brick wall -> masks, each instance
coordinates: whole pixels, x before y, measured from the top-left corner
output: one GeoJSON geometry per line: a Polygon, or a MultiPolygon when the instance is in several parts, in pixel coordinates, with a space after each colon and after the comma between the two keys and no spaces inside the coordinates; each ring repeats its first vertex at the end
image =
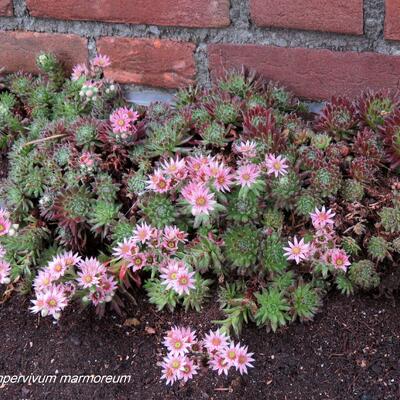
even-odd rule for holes
{"type": "Polygon", "coordinates": [[[341,93],[356,95],[368,86],[374,89],[398,87],[400,75],[400,0],[140,0],[0,0],[0,65],[12,72],[20,68],[35,72],[34,57],[41,50],[50,50],[63,59],[68,67],[100,52],[109,54],[114,64],[107,72],[110,77],[122,83],[171,89],[188,85],[197,81],[206,84],[227,69],[243,65],[256,69],[268,78],[280,81],[301,96],[312,99],[325,99],[341,93]]]}

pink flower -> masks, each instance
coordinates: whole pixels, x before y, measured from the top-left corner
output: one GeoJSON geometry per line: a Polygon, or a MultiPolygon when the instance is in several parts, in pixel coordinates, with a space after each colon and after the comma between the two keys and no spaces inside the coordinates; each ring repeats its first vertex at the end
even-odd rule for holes
{"type": "Polygon", "coordinates": [[[174,329],[169,332],[164,340],[164,344],[172,355],[178,355],[182,356],[190,351],[190,343],[186,339],[185,335],[182,334],[181,330],[174,329]]]}
{"type": "Polygon", "coordinates": [[[237,350],[235,366],[241,375],[244,373],[248,374],[247,373],[247,367],[251,368],[253,367],[252,362],[256,360],[252,359],[253,353],[249,353],[248,350],[247,346],[240,347],[242,346],[237,345],[237,350]]]}
{"type": "Polygon", "coordinates": [[[209,163],[213,161],[213,158],[208,156],[207,157],[203,156],[196,156],[194,157],[188,157],[187,162],[187,167],[189,171],[193,176],[197,176],[197,175],[203,168],[204,167],[208,166],[209,163]]]}
{"type": "Polygon", "coordinates": [[[89,71],[86,65],[84,64],[78,64],[73,67],[71,78],[72,82],[73,81],[79,80],[81,77],[85,77],[85,78],[89,75],[89,71]]]}
{"type": "Polygon", "coordinates": [[[178,241],[179,242],[183,243],[187,242],[187,233],[181,230],[175,226],[166,226],[163,231],[163,235],[165,239],[173,239],[178,241]]]}
{"type": "Polygon", "coordinates": [[[225,167],[223,163],[218,164],[218,163],[213,161],[206,169],[206,173],[208,177],[213,179],[213,183],[215,188],[219,191],[225,192],[226,191],[230,192],[230,186],[232,186],[234,177],[231,173],[231,168],[225,167]]]}
{"type": "Polygon", "coordinates": [[[126,115],[126,117],[129,121],[130,123],[134,123],[138,120],[140,116],[138,112],[134,111],[132,108],[124,107],[122,108],[119,109],[119,110],[122,114],[126,115]]]}
{"type": "Polygon", "coordinates": [[[335,269],[346,271],[347,267],[351,265],[349,258],[345,251],[341,249],[334,249],[330,251],[329,251],[327,255],[328,261],[329,262],[333,265],[335,269]]]}
{"type": "Polygon", "coordinates": [[[89,168],[93,168],[98,161],[99,161],[99,157],[95,154],[88,151],[83,151],[79,159],[79,163],[83,166],[89,168]]]}
{"type": "Polygon", "coordinates": [[[174,369],[172,368],[164,361],[162,364],[163,370],[162,368],[162,372],[161,379],[167,380],[166,381],[166,385],[173,384],[178,379],[178,375],[174,369]]]}
{"type": "Polygon", "coordinates": [[[182,271],[187,271],[187,269],[185,265],[182,261],[170,260],[166,266],[159,269],[161,273],[160,277],[163,281],[162,280],[162,284],[166,285],[167,290],[168,289],[174,289],[176,280],[177,280],[178,274],[182,271]]]}
{"type": "Polygon", "coordinates": [[[109,67],[111,64],[110,58],[108,56],[104,55],[98,55],[92,60],[91,61],[91,65],[95,67],[104,68],[109,67]]]}
{"type": "Polygon", "coordinates": [[[89,295],[88,293],[88,298],[92,303],[95,307],[96,306],[105,302],[106,301],[106,297],[104,291],[100,288],[97,287],[95,291],[90,291],[89,295]]]}
{"type": "Polygon", "coordinates": [[[144,253],[137,253],[131,257],[130,265],[132,268],[132,272],[135,272],[141,270],[146,264],[146,254],[144,253]]]}
{"type": "Polygon", "coordinates": [[[153,228],[146,223],[147,222],[142,222],[142,224],[141,225],[137,224],[135,229],[133,233],[133,238],[138,242],[144,243],[150,239],[154,228],[153,228]]]}
{"type": "Polygon", "coordinates": [[[46,269],[51,273],[54,278],[54,280],[56,280],[63,276],[68,268],[65,262],[65,259],[61,256],[57,256],[53,258],[53,259],[48,265],[46,269]]]}
{"type": "Polygon", "coordinates": [[[117,247],[113,249],[113,256],[117,259],[122,259],[129,260],[132,255],[137,253],[138,252],[138,248],[136,244],[136,241],[131,238],[125,238],[122,242],[117,244],[117,247]]]}
{"type": "Polygon", "coordinates": [[[194,377],[197,373],[198,367],[190,358],[186,357],[184,360],[183,367],[182,371],[180,371],[179,376],[184,382],[186,382],[194,377]]]}
{"type": "Polygon", "coordinates": [[[163,248],[170,252],[175,252],[178,248],[178,244],[181,243],[185,243],[186,241],[187,233],[184,232],[179,230],[176,226],[168,226],[164,228],[163,235],[163,240],[161,244],[163,248]]]}
{"type": "Polygon", "coordinates": [[[77,274],[78,276],[77,280],[79,285],[83,288],[87,289],[98,285],[100,280],[100,276],[106,273],[106,269],[103,264],[100,263],[97,259],[93,258],[87,258],[80,262],[79,265],[80,270],[77,274]]]}
{"type": "Polygon", "coordinates": [[[193,187],[193,191],[186,199],[192,207],[191,211],[194,216],[201,215],[199,214],[204,214],[208,215],[212,211],[213,211],[217,201],[213,200],[214,198],[214,194],[210,192],[208,188],[201,185],[196,185],[198,186],[193,187]]]}
{"type": "Polygon", "coordinates": [[[165,161],[162,165],[162,168],[164,172],[179,180],[180,180],[184,179],[187,175],[186,163],[185,159],[179,159],[179,157],[175,158],[177,159],[170,158],[169,161],[165,161]]]}
{"type": "Polygon", "coordinates": [[[210,331],[205,337],[203,343],[205,348],[211,353],[221,351],[227,347],[229,342],[229,339],[225,333],[220,332],[219,328],[218,330],[214,331],[214,332],[210,330],[210,331]]]}
{"type": "Polygon", "coordinates": [[[233,148],[234,152],[241,155],[246,158],[253,158],[257,156],[257,146],[256,142],[252,141],[247,141],[245,142],[241,142],[238,144],[234,144],[233,148]]]}
{"type": "Polygon", "coordinates": [[[46,292],[42,291],[40,292],[36,292],[36,299],[30,301],[34,304],[30,308],[31,312],[35,314],[40,313],[41,313],[43,317],[48,315],[48,313],[45,300],[46,294],[46,292]]]}
{"type": "Polygon", "coordinates": [[[66,266],[69,267],[77,265],[82,259],[79,255],[80,254],[75,253],[75,255],[71,250],[70,252],[66,252],[60,256],[63,259],[66,266]]]}
{"type": "Polygon", "coordinates": [[[333,217],[335,216],[335,212],[334,214],[331,209],[326,210],[324,205],[321,210],[320,212],[316,207],[315,212],[310,214],[312,221],[313,226],[317,229],[319,229],[323,228],[328,225],[334,225],[334,222],[333,217]]]}
{"type": "Polygon", "coordinates": [[[179,295],[189,294],[191,289],[195,288],[194,284],[195,282],[193,276],[196,272],[188,272],[187,270],[183,270],[179,272],[178,272],[173,288],[179,295]]]}
{"type": "Polygon", "coordinates": [[[288,259],[289,260],[295,260],[296,264],[298,264],[303,260],[304,260],[308,257],[310,248],[310,245],[304,243],[304,238],[299,241],[298,240],[295,236],[293,242],[288,242],[289,247],[285,247],[284,250],[286,251],[285,255],[288,259]]]}
{"type": "Polygon", "coordinates": [[[196,335],[196,331],[189,329],[191,328],[186,327],[176,328],[180,330],[182,334],[186,339],[187,342],[191,345],[193,345],[197,343],[196,335]]]}
{"type": "Polygon", "coordinates": [[[10,283],[10,279],[9,276],[11,269],[10,264],[4,260],[0,259],[0,284],[6,284],[10,283]]]}
{"type": "Polygon", "coordinates": [[[276,178],[280,175],[282,175],[283,176],[287,174],[287,169],[288,167],[286,158],[280,155],[277,156],[277,157],[273,154],[268,154],[265,161],[267,169],[267,174],[269,175],[273,174],[276,178]]]}
{"type": "Polygon", "coordinates": [[[36,291],[42,291],[46,289],[52,285],[53,281],[59,279],[55,277],[52,272],[51,273],[48,269],[44,269],[39,271],[33,283],[33,285],[36,291]]]}
{"type": "Polygon", "coordinates": [[[106,296],[112,296],[115,292],[117,288],[117,283],[113,277],[103,274],[100,279],[100,285],[106,296]]]}
{"type": "Polygon", "coordinates": [[[165,178],[164,172],[160,170],[156,170],[149,178],[148,184],[147,188],[154,191],[158,193],[163,193],[168,192],[171,188],[171,179],[166,177],[165,178]]]}
{"type": "Polygon", "coordinates": [[[223,356],[217,354],[213,357],[211,359],[209,363],[210,368],[215,371],[217,371],[218,375],[220,375],[223,373],[227,376],[229,370],[231,366],[229,364],[223,356]]]}
{"type": "Polygon", "coordinates": [[[126,132],[130,130],[130,119],[128,115],[124,110],[120,109],[118,109],[111,114],[110,119],[112,126],[113,132],[116,133],[122,133],[126,132]]]}
{"type": "Polygon", "coordinates": [[[1,208],[0,209],[0,236],[2,236],[7,235],[11,227],[11,222],[9,219],[9,215],[7,211],[1,208]]]}
{"type": "Polygon", "coordinates": [[[242,166],[237,170],[236,175],[237,183],[243,187],[247,187],[250,188],[256,181],[260,174],[260,169],[258,165],[252,164],[247,164],[242,166]]]}
{"type": "Polygon", "coordinates": [[[62,285],[53,285],[47,289],[44,293],[45,294],[44,299],[44,309],[47,314],[45,315],[52,315],[55,319],[59,319],[61,311],[68,305],[68,302],[62,285]]]}
{"type": "Polygon", "coordinates": [[[185,362],[187,357],[182,356],[169,354],[168,356],[164,358],[162,365],[164,369],[163,368],[163,373],[162,380],[167,378],[163,376],[168,375],[167,383],[174,383],[178,379],[180,379],[180,374],[182,370],[183,372],[185,362]]]}
{"type": "Polygon", "coordinates": [[[238,348],[234,343],[230,343],[222,352],[220,352],[221,355],[225,360],[229,367],[234,366],[235,366],[238,358],[238,348]]]}

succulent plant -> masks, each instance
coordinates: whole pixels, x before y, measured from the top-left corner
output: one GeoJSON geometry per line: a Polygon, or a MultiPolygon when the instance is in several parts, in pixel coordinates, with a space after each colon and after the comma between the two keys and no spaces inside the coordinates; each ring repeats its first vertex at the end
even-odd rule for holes
{"type": "Polygon", "coordinates": [[[243,135],[249,139],[258,139],[262,141],[267,152],[274,153],[281,152],[285,147],[287,138],[280,132],[278,127],[277,127],[273,109],[264,108],[260,106],[252,107],[244,116],[243,127],[243,135]]]}
{"type": "Polygon", "coordinates": [[[372,163],[367,157],[360,156],[353,159],[350,166],[350,175],[356,180],[363,182],[368,182],[372,181],[376,179],[376,174],[378,170],[378,167],[372,163]]]}
{"type": "Polygon", "coordinates": [[[99,133],[106,128],[105,124],[101,121],[93,118],[81,118],[76,121],[71,127],[71,131],[73,132],[73,139],[76,145],[77,146],[87,150],[89,150],[96,146],[100,145],[99,137],[99,133]]]}
{"type": "Polygon", "coordinates": [[[120,206],[114,203],[103,200],[98,200],[92,204],[92,208],[88,216],[88,221],[91,226],[91,230],[93,231],[95,235],[100,235],[104,238],[108,233],[111,227],[116,221],[118,217],[120,206]]]}
{"type": "Polygon", "coordinates": [[[313,172],[312,175],[311,187],[313,191],[314,191],[323,197],[327,197],[329,196],[336,195],[340,189],[342,182],[342,176],[340,170],[336,165],[330,165],[313,172]]]}
{"type": "Polygon", "coordinates": [[[365,192],[364,191],[364,185],[360,182],[354,179],[348,179],[344,181],[343,180],[342,191],[341,189],[341,194],[344,200],[351,203],[361,201],[364,196],[365,192]]]}
{"type": "Polygon", "coordinates": [[[205,236],[201,236],[188,248],[185,251],[185,260],[187,264],[192,266],[195,270],[202,273],[206,272],[210,270],[217,274],[221,274],[223,271],[223,265],[224,257],[221,248],[214,240],[210,238],[205,236]]]}
{"type": "Polygon", "coordinates": [[[343,248],[349,255],[353,256],[357,256],[361,251],[361,249],[357,242],[354,238],[350,237],[344,237],[342,238],[342,242],[341,244],[343,248]]]}
{"type": "Polygon", "coordinates": [[[280,291],[285,291],[294,285],[296,277],[293,271],[286,271],[286,272],[275,274],[272,280],[271,281],[271,286],[279,290],[280,291]]]}
{"type": "Polygon", "coordinates": [[[400,166],[400,111],[396,109],[396,112],[386,118],[384,124],[380,128],[380,132],[383,139],[387,159],[390,162],[391,168],[395,169],[400,166]]]}
{"type": "Polygon", "coordinates": [[[257,195],[253,192],[249,192],[247,196],[245,197],[239,195],[239,190],[237,190],[230,195],[227,209],[228,211],[228,218],[234,221],[246,223],[252,221],[256,219],[259,212],[259,201],[257,195]]]}
{"type": "Polygon", "coordinates": [[[75,249],[80,249],[84,247],[86,243],[86,239],[87,235],[85,229],[87,226],[87,219],[91,211],[91,204],[92,198],[89,192],[83,187],[71,189],[57,196],[52,211],[54,214],[53,219],[59,223],[61,229],[64,229],[66,237],[69,237],[71,241],[69,245],[75,249]]]}
{"type": "Polygon", "coordinates": [[[275,233],[274,233],[266,237],[263,243],[261,249],[262,247],[261,263],[264,269],[269,272],[276,273],[283,273],[286,269],[288,265],[287,259],[284,254],[283,245],[281,238],[275,233]]]}
{"type": "Polygon", "coordinates": [[[357,109],[359,117],[364,124],[375,130],[377,130],[384,122],[385,118],[393,112],[399,106],[399,97],[397,93],[386,90],[378,92],[366,91],[360,98],[357,105],[357,109]]]}
{"type": "Polygon", "coordinates": [[[276,288],[269,288],[255,294],[259,307],[257,313],[255,314],[255,318],[257,325],[263,325],[267,326],[267,329],[271,329],[275,332],[280,326],[285,326],[290,319],[289,312],[290,306],[287,300],[284,296],[283,293],[276,288]]]}
{"type": "Polygon", "coordinates": [[[227,260],[234,266],[238,268],[241,273],[248,273],[254,270],[256,266],[259,242],[259,234],[253,225],[239,225],[228,228],[223,237],[225,245],[224,248],[224,253],[227,260]]]}
{"type": "Polygon", "coordinates": [[[368,252],[370,256],[378,261],[382,261],[382,260],[390,255],[389,251],[390,249],[390,245],[383,237],[379,236],[372,236],[369,241],[368,244],[368,252]]]}
{"type": "Polygon", "coordinates": [[[349,271],[349,278],[352,283],[357,287],[361,289],[367,291],[376,288],[380,282],[380,278],[376,270],[374,263],[368,260],[362,260],[356,263],[353,263],[349,271]]]}
{"type": "Polygon", "coordinates": [[[290,171],[287,175],[274,180],[271,184],[271,190],[272,194],[280,204],[287,204],[288,201],[293,201],[296,195],[300,190],[300,184],[299,179],[297,175],[294,171],[290,171]]]}
{"type": "Polygon", "coordinates": [[[392,247],[395,252],[400,253],[400,237],[399,237],[395,239],[394,239],[392,243],[392,247]]]}
{"type": "Polygon", "coordinates": [[[392,207],[385,207],[379,212],[380,220],[381,218],[381,223],[384,228],[386,232],[395,233],[399,233],[400,231],[400,204],[395,204],[395,206],[391,208],[392,207]]]}
{"type": "Polygon", "coordinates": [[[337,287],[342,294],[348,296],[354,293],[354,289],[352,281],[344,274],[338,274],[335,279],[335,282],[337,287]]]}
{"type": "Polygon", "coordinates": [[[339,138],[347,136],[357,125],[356,111],[354,106],[351,101],[343,97],[333,97],[330,102],[326,103],[320,114],[317,118],[315,125],[315,128],[320,131],[324,131],[334,135],[339,138]]]}
{"type": "Polygon", "coordinates": [[[282,228],[284,220],[284,215],[280,209],[272,207],[270,207],[264,212],[263,217],[263,226],[267,229],[269,229],[274,230],[279,232],[282,228]]]}
{"type": "Polygon", "coordinates": [[[210,286],[213,281],[209,279],[203,279],[200,273],[196,273],[194,287],[187,296],[185,296],[182,303],[186,311],[190,309],[194,309],[198,312],[200,312],[203,305],[206,300],[212,296],[210,292],[210,286]]]}
{"type": "Polygon", "coordinates": [[[310,283],[306,284],[300,284],[290,293],[290,302],[292,309],[292,321],[298,318],[302,321],[312,320],[321,305],[321,301],[317,289],[313,288],[310,283]]]}
{"type": "Polygon", "coordinates": [[[358,133],[354,140],[353,146],[352,147],[353,151],[357,156],[367,158],[370,164],[377,166],[383,161],[384,155],[381,143],[381,136],[377,133],[368,128],[364,128],[361,132],[358,133]]]}
{"type": "Polygon", "coordinates": [[[132,224],[127,220],[120,218],[112,227],[112,231],[111,238],[113,242],[113,246],[114,246],[119,243],[123,242],[123,240],[132,236],[135,227],[136,226],[132,224]]]}
{"type": "Polygon", "coordinates": [[[94,192],[97,196],[99,200],[110,203],[113,203],[117,199],[117,195],[119,188],[117,184],[113,183],[113,178],[109,174],[105,173],[100,173],[96,175],[96,176],[92,185],[94,192]]]}
{"type": "Polygon", "coordinates": [[[298,196],[296,200],[295,210],[298,215],[304,216],[308,217],[310,213],[312,213],[315,209],[319,207],[321,203],[319,199],[318,199],[310,193],[306,192],[304,192],[298,196]]]}
{"type": "Polygon", "coordinates": [[[222,147],[226,146],[227,142],[226,135],[226,130],[224,126],[214,120],[213,122],[204,125],[200,130],[200,135],[202,139],[203,144],[207,146],[222,147]]]}
{"type": "Polygon", "coordinates": [[[316,134],[318,135],[314,135],[311,140],[311,144],[320,150],[326,150],[330,144],[332,139],[331,137],[326,134],[316,134]]]}
{"type": "Polygon", "coordinates": [[[144,202],[141,206],[142,211],[145,218],[151,225],[157,228],[162,228],[168,225],[173,225],[177,216],[175,208],[173,204],[169,198],[160,195],[156,195],[144,200],[144,202]]]}
{"type": "Polygon", "coordinates": [[[147,293],[148,298],[150,303],[155,305],[158,311],[160,311],[167,307],[172,312],[176,306],[178,300],[177,298],[178,296],[175,291],[171,290],[166,290],[165,287],[159,279],[148,279],[143,286],[147,293]]]}

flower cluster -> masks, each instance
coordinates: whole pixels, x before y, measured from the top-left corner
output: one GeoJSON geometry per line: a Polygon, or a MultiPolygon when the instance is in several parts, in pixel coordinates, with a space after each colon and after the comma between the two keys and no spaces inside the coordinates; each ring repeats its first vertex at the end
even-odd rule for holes
{"type": "Polygon", "coordinates": [[[253,141],[235,143],[234,150],[240,156],[235,166],[229,166],[226,161],[207,156],[191,156],[183,158],[172,158],[166,161],[149,176],[147,189],[159,193],[166,193],[174,190],[180,191],[183,201],[189,208],[193,216],[207,216],[215,211],[223,209],[222,205],[217,203],[217,194],[230,192],[234,186],[247,190],[256,189],[263,185],[262,176],[263,172],[276,177],[286,175],[288,167],[286,157],[267,154],[264,163],[253,163],[252,159],[256,154],[256,145],[253,141]]]}
{"type": "Polygon", "coordinates": [[[114,111],[110,116],[110,120],[114,134],[120,135],[121,139],[127,139],[128,137],[136,132],[137,128],[134,123],[139,119],[139,114],[131,108],[125,107],[121,107],[114,111]]]}
{"type": "Polygon", "coordinates": [[[32,301],[33,305],[30,310],[34,313],[39,313],[44,317],[49,315],[57,320],[61,317],[61,312],[65,309],[74,296],[81,298],[84,303],[91,302],[94,306],[111,301],[117,288],[117,284],[113,277],[109,274],[106,267],[95,258],[89,258],[83,259],[78,255],[71,252],[65,252],[56,256],[49,262],[47,266],[39,271],[33,283],[35,291],[36,298],[32,301]]]}
{"type": "Polygon", "coordinates": [[[169,386],[180,380],[186,382],[191,379],[198,373],[200,364],[203,360],[207,362],[211,370],[216,371],[219,375],[223,374],[228,375],[229,370],[233,367],[241,374],[249,373],[247,369],[253,367],[253,353],[248,352],[247,346],[243,346],[239,343],[235,344],[228,336],[219,330],[211,331],[205,336],[203,340],[198,340],[196,336],[196,332],[189,328],[177,327],[173,327],[166,335],[163,342],[168,351],[168,355],[163,360],[161,364],[162,368],[162,377],[169,386]]]}
{"type": "Polygon", "coordinates": [[[81,79],[89,82],[96,77],[99,73],[102,73],[103,69],[109,67],[111,64],[110,58],[105,55],[98,55],[91,60],[89,67],[85,64],[78,64],[73,67],[71,78],[72,81],[76,81],[81,79]]]}
{"type": "Polygon", "coordinates": [[[179,295],[184,295],[189,293],[194,287],[194,272],[191,272],[186,264],[182,261],[174,257],[180,246],[187,242],[187,233],[174,226],[167,226],[163,229],[157,229],[144,222],[135,226],[132,236],[117,244],[113,252],[115,259],[121,261],[125,267],[129,268],[131,272],[135,273],[142,270],[146,267],[153,267],[160,274],[161,282],[168,289],[172,289],[179,295]]]}
{"type": "Polygon", "coordinates": [[[184,262],[175,260],[171,259],[173,260],[169,260],[165,267],[160,268],[162,283],[168,289],[173,289],[177,294],[182,295],[189,294],[190,290],[195,288],[193,275],[194,276],[195,272],[190,272],[187,266],[184,262]]]}
{"type": "Polygon", "coordinates": [[[310,214],[313,226],[315,230],[313,237],[310,243],[305,243],[304,237],[300,240],[295,236],[292,243],[289,240],[288,247],[284,248],[288,260],[293,260],[298,264],[303,261],[309,261],[315,263],[325,264],[333,266],[337,270],[341,270],[345,272],[351,264],[348,256],[344,250],[337,247],[338,239],[334,229],[335,220],[334,222],[335,213],[330,209],[326,210],[323,206],[320,211],[317,207],[314,212],[310,214]]]}

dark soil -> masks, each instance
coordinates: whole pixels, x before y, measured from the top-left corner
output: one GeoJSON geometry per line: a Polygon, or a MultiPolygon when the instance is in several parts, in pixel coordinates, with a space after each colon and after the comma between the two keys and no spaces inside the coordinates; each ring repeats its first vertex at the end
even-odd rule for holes
{"type": "Polygon", "coordinates": [[[146,303],[142,303],[128,315],[141,321],[137,327],[123,325],[124,319],[110,313],[99,321],[92,310],[74,311],[65,314],[58,325],[54,325],[49,318],[39,319],[28,312],[28,300],[15,295],[1,307],[0,331],[2,340],[0,364],[0,375],[65,375],[132,375],[131,382],[127,384],[9,384],[0,386],[0,399],[66,399],[70,400],[93,399],[121,400],[130,399],[270,399],[288,400],[339,399],[381,400],[400,399],[400,326],[398,309],[393,301],[362,296],[347,298],[333,293],[326,299],[324,308],[313,322],[305,324],[296,323],[275,334],[250,326],[244,330],[241,340],[255,352],[256,364],[248,376],[241,377],[233,373],[227,379],[205,370],[196,379],[183,386],[176,384],[171,388],[160,382],[160,369],[157,363],[161,358],[162,347],[160,343],[163,334],[172,324],[189,325],[203,333],[213,326],[210,321],[220,317],[217,305],[211,305],[202,313],[157,313],[146,303]]]}

